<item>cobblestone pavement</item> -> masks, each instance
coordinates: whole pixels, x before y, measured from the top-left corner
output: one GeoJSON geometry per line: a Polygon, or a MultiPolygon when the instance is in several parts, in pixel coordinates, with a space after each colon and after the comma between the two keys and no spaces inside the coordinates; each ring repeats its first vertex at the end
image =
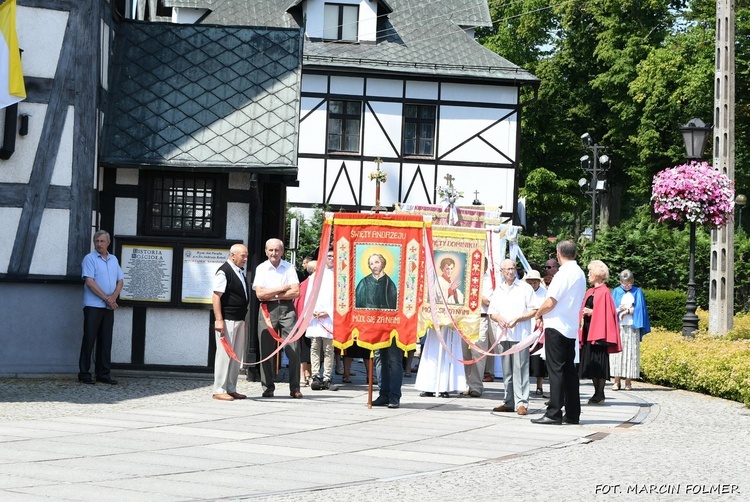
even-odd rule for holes
{"type": "MultiPolygon", "coordinates": [[[[575,440],[526,445],[516,453],[473,463],[456,461],[457,467],[444,466],[416,473],[403,470],[377,477],[378,481],[342,481],[336,470],[347,468],[336,463],[336,455],[312,458],[302,467],[331,479],[324,484],[306,487],[303,482],[288,491],[250,486],[240,496],[230,497],[155,495],[149,500],[191,500],[332,501],[477,500],[507,497],[521,501],[560,500],[750,500],[750,481],[746,481],[750,458],[750,410],[738,403],[637,382],[631,394],[643,410],[633,421],[616,426],[599,426],[594,422],[579,426],[531,426],[540,436],[577,431],[575,440]]],[[[120,376],[120,386],[80,385],[69,378],[0,379],[0,427],[30,426],[34,422],[72,417],[70,423],[92,417],[170,409],[195,409],[196,403],[213,412],[225,403],[209,402],[211,375],[120,376]]],[[[403,411],[403,418],[465,420],[466,403],[484,408],[495,403],[503,383],[489,384],[486,395],[477,400],[455,400],[456,405],[443,405],[446,400],[434,399],[421,411],[403,411]]],[[[326,395],[337,401],[313,406],[310,400],[307,410],[314,414],[317,408],[338,410],[342,413],[360,413],[363,386],[326,395]],[[354,410],[346,401],[359,402],[354,410]]],[[[3,489],[2,475],[17,476],[6,463],[0,462],[0,500],[55,500],[44,492],[44,487],[3,489]]],[[[287,399],[249,403],[248,413],[267,414],[266,423],[295,413],[294,403],[287,399]],[[272,411],[260,411],[263,405],[272,411]]],[[[450,452],[458,458],[469,456],[474,449],[483,447],[480,440],[470,444],[460,445],[450,452]]],[[[628,403],[610,391],[614,398],[590,413],[605,413],[628,403]]],[[[23,447],[23,441],[0,442],[0,459],[13,457],[9,448],[23,447]]],[[[509,430],[523,430],[526,418],[503,416],[509,430]]],[[[243,382],[240,391],[259,396],[260,383],[243,382]]],[[[412,387],[413,379],[404,386],[415,407],[423,404],[412,387]]],[[[362,416],[376,427],[382,410],[371,410],[362,416]]],[[[119,499],[113,492],[105,492],[85,500],[119,499]]],[[[303,472],[292,468],[283,474],[292,480],[303,472]]],[[[106,482],[89,481],[87,487],[106,487],[106,482]]],[[[152,483],[167,479],[163,473],[154,473],[152,483]]],[[[198,477],[209,471],[204,465],[192,477],[198,477]]],[[[230,413],[241,418],[241,412],[235,407],[230,413]]],[[[415,423],[414,427],[428,427],[432,424],[415,423]]],[[[276,389],[287,391],[287,385],[282,383],[276,389]]],[[[541,413],[539,401],[533,413],[541,413]]],[[[74,494],[64,500],[79,500],[74,494]]],[[[49,464],[65,461],[52,459],[49,464]]],[[[583,400],[586,384],[582,382],[583,400]]]]}
{"type": "Polygon", "coordinates": [[[333,488],[315,492],[299,492],[251,500],[304,502],[327,500],[345,501],[414,500],[420,501],[504,499],[526,501],[564,500],[702,501],[750,500],[750,482],[747,477],[750,464],[750,410],[742,404],[693,393],[636,382],[635,393],[650,404],[650,411],[642,423],[628,427],[615,428],[590,441],[532,451],[519,456],[427,475],[333,488]]]}

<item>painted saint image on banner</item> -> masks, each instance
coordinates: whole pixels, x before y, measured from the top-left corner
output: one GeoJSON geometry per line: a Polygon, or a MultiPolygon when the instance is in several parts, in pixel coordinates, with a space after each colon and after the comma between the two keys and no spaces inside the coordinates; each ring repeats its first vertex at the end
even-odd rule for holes
{"type": "Polygon", "coordinates": [[[448,305],[464,305],[464,289],[466,265],[466,255],[454,252],[437,252],[435,255],[435,262],[438,266],[439,270],[438,284],[442,293],[442,298],[437,294],[436,301],[441,302],[443,297],[448,305]]]}
{"type": "Polygon", "coordinates": [[[356,265],[355,280],[357,285],[355,291],[355,309],[373,309],[398,310],[398,285],[400,276],[401,246],[395,245],[373,244],[357,244],[355,248],[355,257],[356,265]]]}

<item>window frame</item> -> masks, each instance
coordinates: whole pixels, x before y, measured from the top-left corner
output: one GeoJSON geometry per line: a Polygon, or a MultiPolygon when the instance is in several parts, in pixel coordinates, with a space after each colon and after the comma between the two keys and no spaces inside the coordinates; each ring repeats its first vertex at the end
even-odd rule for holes
{"type": "Polygon", "coordinates": [[[327,109],[326,151],[329,153],[359,153],[361,150],[363,111],[363,100],[339,99],[329,99],[327,109]],[[346,127],[348,123],[355,120],[358,122],[357,129],[357,148],[350,150],[345,148],[347,135],[346,132],[346,127]],[[338,148],[331,148],[331,125],[332,121],[340,121],[341,123],[338,148]],[[343,113],[335,113],[331,111],[331,104],[335,102],[342,102],[343,113]],[[357,115],[348,113],[348,104],[357,102],[359,110],[357,115]]]}
{"type": "MultiPolygon", "coordinates": [[[[225,235],[226,225],[226,176],[219,173],[192,173],[169,171],[147,171],[142,177],[144,194],[139,234],[146,236],[193,238],[220,238],[225,235]],[[156,201],[156,194],[155,181],[160,178],[163,182],[169,180],[181,179],[183,184],[181,190],[194,192],[181,194],[184,199],[192,198],[193,202],[184,201],[173,205],[181,205],[180,215],[161,215],[161,218],[172,218],[173,222],[178,217],[183,225],[178,229],[173,228],[155,227],[152,219],[159,216],[154,214],[154,206],[160,203],[168,206],[170,201],[156,201]],[[210,203],[196,203],[196,197],[201,197],[195,193],[195,186],[197,181],[212,182],[210,203]],[[184,227],[184,221],[190,221],[195,222],[197,218],[210,219],[211,230],[195,230],[195,226],[184,227]],[[210,216],[196,217],[196,208],[205,210],[208,206],[211,212],[210,216]],[[184,187],[187,181],[192,182],[192,186],[184,187]],[[192,215],[188,215],[188,209],[192,209],[192,215]]],[[[163,187],[161,191],[167,190],[163,187]]]]}
{"type": "Polygon", "coordinates": [[[357,42],[359,33],[359,10],[360,6],[357,4],[342,4],[331,2],[325,2],[324,6],[322,39],[325,41],[344,42],[357,42]],[[344,13],[345,9],[353,9],[355,13],[356,22],[354,26],[354,38],[344,38],[345,27],[344,18],[344,13]],[[326,35],[333,29],[326,25],[326,11],[328,7],[334,7],[338,10],[337,14],[336,37],[334,38],[326,35]]]}
{"type": "Polygon", "coordinates": [[[424,157],[435,158],[435,151],[437,132],[437,105],[433,104],[415,103],[404,103],[403,112],[402,139],[402,152],[405,157],[424,157]],[[406,134],[408,125],[415,125],[414,152],[407,152],[407,139],[406,134]],[[432,137],[423,136],[421,126],[429,123],[432,127],[432,137]],[[420,109],[428,107],[432,109],[433,115],[431,118],[421,118],[420,109]],[[421,149],[420,146],[429,139],[431,143],[430,153],[420,153],[421,149]],[[417,108],[416,117],[411,117],[407,116],[407,107],[412,106],[417,108]]]}

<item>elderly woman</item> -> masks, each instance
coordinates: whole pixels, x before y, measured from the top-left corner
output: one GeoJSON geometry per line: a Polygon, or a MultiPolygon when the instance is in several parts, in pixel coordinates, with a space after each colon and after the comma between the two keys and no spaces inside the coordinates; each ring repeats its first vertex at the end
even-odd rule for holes
{"type": "Polygon", "coordinates": [[[610,355],[610,366],[611,374],[614,378],[612,390],[616,391],[621,389],[621,379],[625,378],[625,390],[631,390],[632,380],[640,377],[640,341],[644,335],[650,332],[650,322],[642,290],[634,285],[634,274],[629,270],[625,269],[620,274],[620,285],[612,290],[612,297],[618,313],[622,349],[620,353],[610,355]]]}
{"type": "Polygon", "coordinates": [[[585,294],[580,317],[580,325],[579,338],[581,346],[579,373],[581,378],[591,378],[594,386],[594,395],[589,399],[588,404],[604,404],[605,399],[604,388],[610,372],[609,365],[609,353],[621,352],[621,345],[616,310],[612,297],[606,285],[606,281],[609,277],[609,269],[601,260],[594,260],[588,264],[588,279],[592,286],[585,294]]]}

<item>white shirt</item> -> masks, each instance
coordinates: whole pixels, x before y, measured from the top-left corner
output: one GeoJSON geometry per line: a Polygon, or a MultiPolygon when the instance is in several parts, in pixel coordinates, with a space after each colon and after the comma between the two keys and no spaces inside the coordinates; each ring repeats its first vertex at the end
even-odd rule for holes
{"type": "MultiPolygon", "coordinates": [[[[515,318],[539,307],[532,287],[525,282],[517,279],[509,286],[506,281],[502,281],[497,284],[487,311],[490,315],[497,314],[507,320],[515,318]]],[[[520,341],[531,333],[532,329],[531,319],[518,322],[513,328],[506,329],[500,341],[520,341]]],[[[495,332],[502,333],[502,329],[498,325],[495,332]]]]}
{"type": "MultiPolygon", "coordinates": [[[[324,268],[320,288],[314,310],[315,314],[325,312],[328,317],[318,318],[312,317],[306,331],[306,336],[311,338],[320,337],[332,339],[334,307],[334,269],[324,268]]],[[[313,289],[312,286],[314,282],[316,274],[314,272],[308,279],[308,286],[306,292],[305,305],[310,298],[313,289]]]]}
{"type": "MultiPolygon", "coordinates": [[[[621,299],[619,307],[623,307],[629,309],[634,306],[634,296],[629,291],[624,293],[621,299]]],[[[623,326],[633,326],[633,314],[627,313],[623,314],[619,320],[619,324],[623,326]]]]}
{"type": "Polygon", "coordinates": [[[557,302],[554,308],[543,316],[544,327],[557,330],[564,336],[570,339],[578,339],[579,315],[586,288],[586,278],[582,270],[574,260],[561,265],[558,271],[554,276],[547,292],[547,297],[553,297],[557,302]]]}
{"type": "Polygon", "coordinates": [[[278,267],[274,267],[268,259],[256,267],[255,275],[252,287],[255,291],[257,287],[268,288],[273,288],[286,285],[299,284],[298,276],[296,272],[289,262],[281,260],[278,267]]]}
{"type": "MultiPolygon", "coordinates": [[[[215,275],[213,281],[213,291],[222,294],[226,291],[227,279],[223,270],[219,270],[215,275]]],[[[239,267],[229,260],[227,262],[241,281],[243,285],[245,292],[246,299],[248,298],[247,294],[247,289],[245,281],[245,277],[242,271],[239,267]]]]}

